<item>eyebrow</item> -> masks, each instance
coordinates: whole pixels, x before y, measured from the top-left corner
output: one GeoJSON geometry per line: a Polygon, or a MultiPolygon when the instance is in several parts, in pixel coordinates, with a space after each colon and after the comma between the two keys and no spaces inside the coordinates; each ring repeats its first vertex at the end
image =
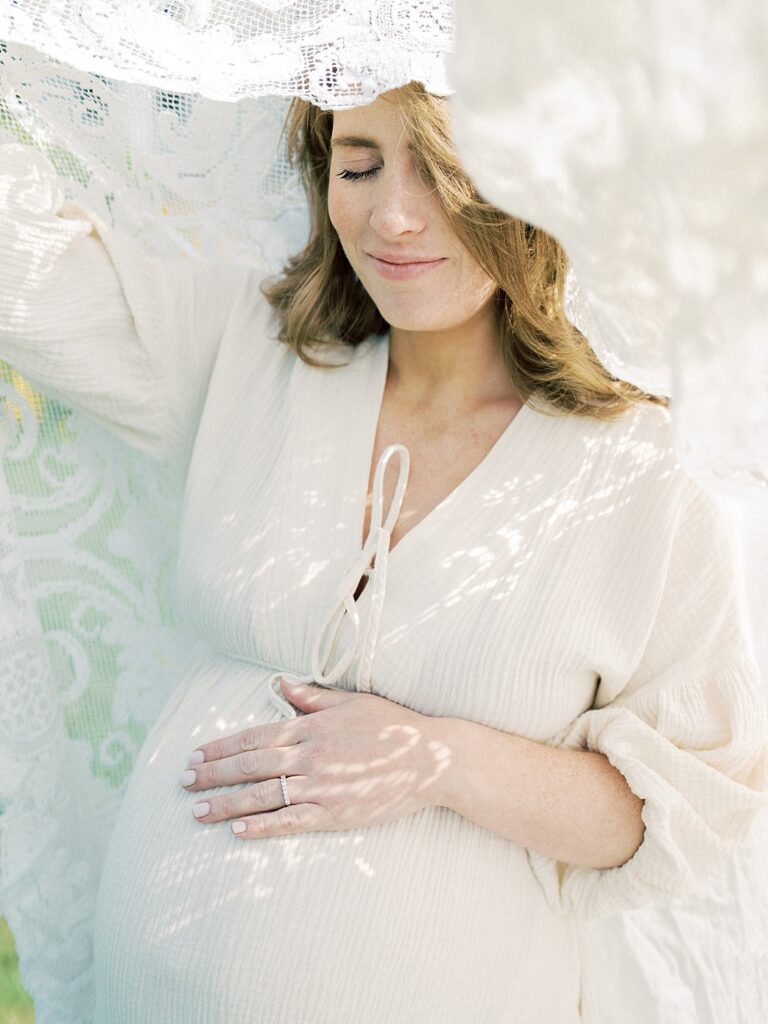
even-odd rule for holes
{"type": "MultiPolygon", "coordinates": [[[[352,147],[370,149],[381,151],[381,144],[376,140],[366,137],[350,135],[332,137],[330,141],[330,145],[332,149],[336,147],[352,147]]],[[[408,149],[412,151],[413,147],[408,143],[408,149]]]]}

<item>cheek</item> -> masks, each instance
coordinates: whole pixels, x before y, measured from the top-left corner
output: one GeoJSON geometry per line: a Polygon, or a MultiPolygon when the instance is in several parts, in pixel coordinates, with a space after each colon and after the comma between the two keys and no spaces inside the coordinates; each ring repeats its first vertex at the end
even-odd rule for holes
{"type": "Polygon", "coordinates": [[[345,224],[347,213],[343,199],[339,194],[338,188],[331,184],[328,193],[328,212],[330,221],[337,232],[341,235],[345,230],[345,224]]]}
{"type": "Polygon", "coordinates": [[[496,290],[497,285],[494,279],[488,275],[484,269],[472,260],[466,278],[469,287],[475,292],[484,296],[492,293],[496,290]]]}
{"type": "Polygon", "coordinates": [[[359,201],[356,201],[354,196],[349,194],[349,190],[344,190],[331,183],[328,194],[328,210],[329,218],[340,239],[351,238],[359,231],[364,221],[365,214],[359,201]]]}
{"type": "Polygon", "coordinates": [[[461,257],[457,264],[468,289],[486,295],[496,290],[497,283],[480,264],[473,255],[464,245],[460,244],[461,257]]]}

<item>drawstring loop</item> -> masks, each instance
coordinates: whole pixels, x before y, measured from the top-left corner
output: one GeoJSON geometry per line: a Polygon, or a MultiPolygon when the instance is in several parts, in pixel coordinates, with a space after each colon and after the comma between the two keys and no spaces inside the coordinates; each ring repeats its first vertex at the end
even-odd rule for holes
{"type": "MultiPolygon", "coordinates": [[[[359,555],[345,574],[335,594],[334,601],[316,636],[311,657],[312,674],[300,680],[331,686],[346,672],[359,652],[360,657],[355,686],[358,691],[370,693],[373,661],[385,596],[388,559],[392,532],[399,516],[408,481],[410,462],[408,449],[403,444],[391,444],[384,450],[376,467],[373,484],[371,521],[367,537],[359,555]],[[398,479],[386,516],[383,512],[383,479],[389,461],[396,453],[400,458],[398,479]],[[353,628],[351,642],[332,667],[327,667],[334,650],[345,615],[353,628]],[[362,577],[368,577],[371,591],[367,617],[363,622],[354,595],[362,577]]],[[[269,693],[273,703],[288,717],[296,717],[296,712],[279,690],[279,673],[268,680],[269,693]]]]}

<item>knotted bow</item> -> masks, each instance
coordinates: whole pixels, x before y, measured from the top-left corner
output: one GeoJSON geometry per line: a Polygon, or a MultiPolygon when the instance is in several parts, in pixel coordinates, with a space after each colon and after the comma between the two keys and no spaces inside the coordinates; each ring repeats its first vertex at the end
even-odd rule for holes
{"type": "MultiPolygon", "coordinates": [[[[360,656],[354,688],[360,692],[370,692],[373,660],[385,594],[388,558],[392,531],[399,515],[408,481],[410,462],[408,449],[403,444],[392,444],[384,450],[376,467],[373,484],[371,522],[367,537],[360,553],[342,579],[331,608],[316,637],[312,653],[312,672],[308,675],[295,677],[302,681],[331,686],[343,675],[359,652],[360,656]],[[399,474],[394,493],[384,521],[383,504],[383,479],[389,460],[396,454],[400,455],[399,474]],[[345,617],[349,618],[354,633],[351,642],[332,667],[327,667],[345,617]],[[360,610],[353,596],[363,576],[368,577],[371,590],[366,619],[361,621],[360,610]]],[[[295,708],[285,699],[280,689],[280,672],[268,679],[269,698],[286,717],[298,717],[295,708]]]]}

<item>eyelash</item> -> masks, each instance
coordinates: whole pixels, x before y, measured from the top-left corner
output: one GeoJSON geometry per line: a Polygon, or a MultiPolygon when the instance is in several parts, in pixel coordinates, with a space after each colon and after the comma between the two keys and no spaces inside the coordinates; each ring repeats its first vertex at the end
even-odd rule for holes
{"type": "Polygon", "coordinates": [[[352,181],[370,177],[378,171],[379,167],[375,167],[368,170],[360,172],[353,171],[346,169],[338,172],[337,176],[343,179],[352,181]]]}

